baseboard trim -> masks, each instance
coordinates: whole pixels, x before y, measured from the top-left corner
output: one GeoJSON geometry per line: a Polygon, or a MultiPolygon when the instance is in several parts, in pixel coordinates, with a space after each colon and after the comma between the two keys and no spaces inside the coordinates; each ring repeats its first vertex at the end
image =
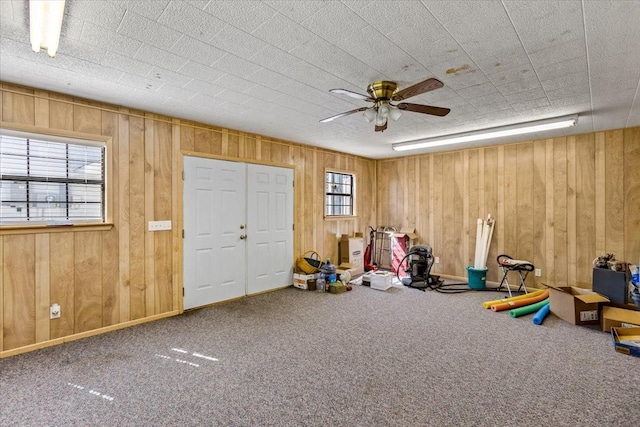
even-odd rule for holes
{"type": "Polygon", "coordinates": [[[236,301],[244,299],[250,297],[268,293],[284,289],[289,287],[293,287],[292,283],[274,288],[254,293],[250,294],[247,294],[221,301],[215,302],[208,304],[196,307],[185,309],[184,313],[190,312],[209,307],[211,307],[236,301]]]}
{"type": "Polygon", "coordinates": [[[0,352],[0,359],[49,347],[97,335],[146,323],[177,315],[181,313],[177,310],[164,313],[121,323],[71,335],[64,337],[41,342],[0,352]]]}

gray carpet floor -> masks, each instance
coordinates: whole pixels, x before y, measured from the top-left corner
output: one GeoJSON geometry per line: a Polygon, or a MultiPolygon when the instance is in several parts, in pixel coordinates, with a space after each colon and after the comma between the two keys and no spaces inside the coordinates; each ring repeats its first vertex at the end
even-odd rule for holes
{"type": "Polygon", "coordinates": [[[610,336],[596,328],[574,326],[550,315],[540,327],[533,324],[530,316],[514,319],[505,312],[496,313],[482,308],[481,302],[503,296],[494,292],[470,292],[454,295],[399,287],[380,291],[357,285],[352,292],[334,295],[289,288],[190,312],[174,317],[0,360],[0,426],[482,426],[637,426],[640,419],[640,359],[614,352],[610,336]]]}

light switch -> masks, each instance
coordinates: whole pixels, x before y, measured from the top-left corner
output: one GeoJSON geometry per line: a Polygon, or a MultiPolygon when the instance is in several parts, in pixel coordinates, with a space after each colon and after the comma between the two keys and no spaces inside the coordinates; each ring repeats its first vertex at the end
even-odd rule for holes
{"type": "Polygon", "coordinates": [[[172,224],[171,220],[165,220],[163,221],[149,221],[148,224],[148,231],[158,231],[171,230],[172,228],[172,224]]]}

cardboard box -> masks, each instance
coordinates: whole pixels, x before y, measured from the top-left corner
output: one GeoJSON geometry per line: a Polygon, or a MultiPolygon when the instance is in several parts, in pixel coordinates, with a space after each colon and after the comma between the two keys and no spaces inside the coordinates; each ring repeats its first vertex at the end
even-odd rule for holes
{"type": "Polygon", "coordinates": [[[392,285],[393,273],[386,271],[376,271],[378,272],[373,272],[369,274],[370,286],[373,289],[381,290],[385,290],[389,289],[392,285]]]}
{"type": "Polygon", "coordinates": [[[343,234],[339,242],[339,260],[338,264],[346,263],[351,265],[350,271],[353,276],[365,273],[364,272],[364,241],[361,233],[356,233],[356,236],[350,236],[343,234]]]}
{"type": "Polygon", "coordinates": [[[411,228],[402,228],[400,231],[392,233],[392,236],[398,240],[403,240],[406,244],[407,250],[414,246],[416,240],[419,236],[415,233],[415,229],[411,228]]]}
{"type": "Polygon", "coordinates": [[[304,274],[294,273],[293,278],[293,283],[294,287],[301,289],[308,290],[316,290],[316,280],[314,274],[304,274]]]}
{"type": "MultiPolygon", "coordinates": [[[[400,231],[392,233],[392,258],[396,257],[396,253],[403,256],[415,245],[417,240],[419,236],[415,233],[415,229],[411,228],[402,228],[400,231]]],[[[399,260],[392,259],[392,266],[397,267],[397,265],[394,266],[394,261],[399,262],[399,260]]]]}
{"type": "Polygon", "coordinates": [[[633,306],[625,307],[604,305],[602,308],[602,330],[606,332],[610,332],[612,327],[640,327],[640,309],[633,306]]]}
{"type": "Polygon", "coordinates": [[[550,287],[550,311],[558,317],[568,322],[578,325],[599,325],[599,303],[608,302],[607,298],[589,290],[567,285],[566,287],[550,287]]]}
{"type": "Polygon", "coordinates": [[[330,284],[329,288],[329,292],[333,294],[336,294],[346,292],[346,286],[340,282],[336,282],[338,283],[334,283],[330,284]]]}
{"type": "Polygon", "coordinates": [[[395,272],[399,270],[405,270],[408,266],[408,262],[403,263],[403,265],[399,265],[408,252],[415,244],[418,237],[413,228],[404,228],[399,231],[392,233],[391,264],[391,271],[395,272]]]}
{"type": "Polygon", "coordinates": [[[613,327],[611,330],[612,339],[614,344],[615,351],[624,354],[640,357],[640,327],[636,328],[621,328],[613,327]]]}
{"type": "Polygon", "coordinates": [[[341,263],[337,268],[336,270],[337,278],[340,279],[340,275],[344,272],[347,271],[349,272],[352,279],[361,274],[362,273],[359,268],[357,268],[351,264],[347,263],[341,263]]]}

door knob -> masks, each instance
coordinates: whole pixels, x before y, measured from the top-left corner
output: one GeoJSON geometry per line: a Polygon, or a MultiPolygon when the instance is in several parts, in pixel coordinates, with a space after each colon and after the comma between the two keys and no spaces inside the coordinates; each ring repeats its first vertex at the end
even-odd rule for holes
{"type": "Polygon", "coordinates": [[[244,240],[245,238],[246,240],[247,236],[243,234],[241,236],[240,234],[240,239],[244,240]]]}
{"type": "Polygon", "coordinates": [[[240,229],[244,229],[245,227],[244,223],[243,225],[242,223],[240,226],[240,229]]]}

